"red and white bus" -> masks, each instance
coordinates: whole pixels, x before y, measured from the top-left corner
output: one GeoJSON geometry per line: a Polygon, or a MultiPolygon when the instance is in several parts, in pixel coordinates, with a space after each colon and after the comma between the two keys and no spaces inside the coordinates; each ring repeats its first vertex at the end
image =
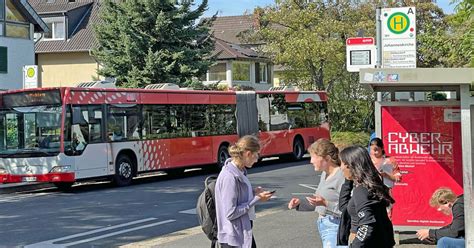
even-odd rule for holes
{"type": "Polygon", "coordinates": [[[61,187],[69,186],[80,180],[109,177],[119,185],[128,185],[135,176],[143,173],[157,171],[178,172],[190,167],[221,166],[228,157],[227,147],[241,136],[247,134],[258,134],[262,145],[261,157],[286,156],[301,160],[307,147],[318,138],[330,138],[327,110],[327,96],[326,92],[302,91],[276,91],[254,92],[175,90],[79,88],[61,87],[6,91],[0,94],[0,183],[27,182],[51,182],[61,187]]]}

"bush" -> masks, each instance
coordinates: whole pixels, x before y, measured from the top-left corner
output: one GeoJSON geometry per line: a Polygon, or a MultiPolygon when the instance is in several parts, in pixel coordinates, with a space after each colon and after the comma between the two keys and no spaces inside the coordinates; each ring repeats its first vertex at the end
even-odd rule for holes
{"type": "Polygon", "coordinates": [[[365,132],[332,132],[331,136],[331,140],[340,150],[344,148],[345,147],[352,145],[360,145],[364,147],[366,147],[368,144],[370,138],[370,134],[365,132]]]}

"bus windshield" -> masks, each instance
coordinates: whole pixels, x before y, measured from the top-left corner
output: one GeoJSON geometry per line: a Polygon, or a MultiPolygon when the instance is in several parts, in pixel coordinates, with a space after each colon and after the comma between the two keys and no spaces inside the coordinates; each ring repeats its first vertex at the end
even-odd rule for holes
{"type": "Polygon", "coordinates": [[[0,110],[0,157],[21,157],[44,156],[50,156],[57,155],[60,149],[61,117],[61,106],[42,105],[40,106],[16,107],[9,109],[4,109],[0,110]]]}

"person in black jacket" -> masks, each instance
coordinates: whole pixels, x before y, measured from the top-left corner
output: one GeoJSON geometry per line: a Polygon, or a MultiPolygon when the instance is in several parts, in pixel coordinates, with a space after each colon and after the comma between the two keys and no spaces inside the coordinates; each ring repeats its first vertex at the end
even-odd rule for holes
{"type": "Polygon", "coordinates": [[[395,242],[393,232],[393,227],[385,208],[396,201],[390,196],[388,187],[384,185],[382,180],[371,159],[366,149],[359,146],[350,146],[341,151],[340,155],[341,165],[346,180],[342,187],[340,194],[339,206],[342,213],[341,218],[338,235],[338,245],[345,245],[350,244],[351,248],[360,248],[364,247],[369,248],[390,248],[394,246],[395,242]]]}
{"type": "Polygon", "coordinates": [[[444,248],[448,247],[453,248],[457,247],[462,248],[466,247],[464,237],[465,233],[464,216],[464,199],[463,195],[457,196],[451,189],[442,187],[436,190],[433,194],[430,200],[430,206],[437,208],[437,210],[447,215],[453,215],[452,223],[439,229],[422,229],[417,231],[417,235],[420,240],[437,240],[437,248],[444,248]]]}

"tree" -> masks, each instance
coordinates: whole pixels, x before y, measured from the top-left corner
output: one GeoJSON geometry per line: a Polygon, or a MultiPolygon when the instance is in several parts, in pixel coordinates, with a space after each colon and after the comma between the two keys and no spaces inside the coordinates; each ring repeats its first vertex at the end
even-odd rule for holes
{"type": "Polygon", "coordinates": [[[261,50],[271,56],[274,63],[283,65],[285,69],[283,76],[284,80],[303,89],[327,90],[329,94],[329,108],[332,130],[339,131],[358,131],[366,129],[367,120],[372,117],[371,105],[373,100],[373,93],[360,86],[357,74],[347,72],[345,62],[346,57],[345,42],[348,37],[355,37],[359,30],[365,31],[365,36],[375,36],[375,8],[373,4],[347,1],[314,1],[310,2],[302,0],[279,0],[276,6],[255,10],[254,14],[260,17],[260,27],[256,32],[245,34],[242,38],[252,41],[262,41],[261,50]]]}
{"type": "Polygon", "coordinates": [[[263,41],[262,51],[270,55],[274,63],[284,66],[283,78],[287,81],[306,89],[314,89],[323,90],[329,88],[339,77],[341,73],[345,73],[345,39],[356,35],[357,30],[365,30],[368,35],[372,35],[376,32],[374,19],[375,11],[371,4],[356,4],[349,1],[319,1],[291,0],[280,0],[276,6],[255,10],[255,14],[260,16],[260,29],[255,32],[243,37],[251,41],[259,40],[263,41]]]}
{"type": "Polygon", "coordinates": [[[93,49],[93,54],[101,66],[99,74],[106,77],[114,77],[118,85],[124,87],[143,87],[149,84],[160,83],[173,83],[183,86],[191,82],[193,77],[197,77],[204,74],[214,61],[210,56],[214,46],[213,42],[210,37],[210,25],[215,18],[209,18],[199,22],[195,22],[207,8],[207,0],[203,1],[195,10],[191,10],[191,1],[182,1],[178,3],[168,0],[132,0],[122,1],[107,0],[101,2],[100,23],[95,26],[95,32],[97,40],[97,48],[93,49]]]}
{"type": "Polygon", "coordinates": [[[448,22],[451,26],[449,38],[450,51],[448,59],[449,66],[454,67],[474,67],[473,41],[474,33],[474,1],[470,0],[455,0],[451,2],[456,5],[455,9],[456,13],[448,17],[448,22]]]}

